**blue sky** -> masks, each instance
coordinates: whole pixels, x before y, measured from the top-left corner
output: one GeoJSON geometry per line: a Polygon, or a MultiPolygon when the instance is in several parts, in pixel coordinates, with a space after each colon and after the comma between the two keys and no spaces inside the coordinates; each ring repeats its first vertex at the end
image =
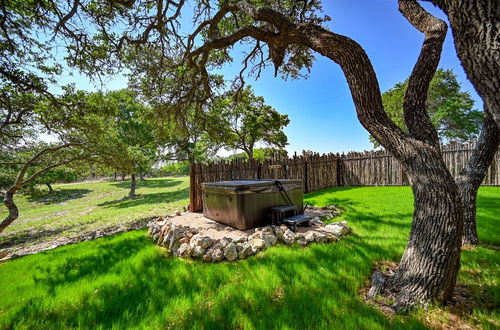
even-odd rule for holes
{"type": "MultiPolygon", "coordinates": [[[[264,72],[258,81],[249,81],[257,95],[263,96],[268,104],[276,108],[279,112],[288,114],[291,121],[285,131],[289,139],[289,145],[286,149],[291,153],[305,149],[323,153],[332,152],[362,151],[372,149],[367,132],[358,121],[346,81],[338,65],[318,54],[310,76],[307,80],[284,81],[278,77],[274,79],[274,70],[270,69],[264,72]]],[[[424,36],[409,24],[397,9],[397,0],[323,0],[325,13],[333,19],[328,24],[331,31],[348,36],[356,41],[364,48],[371,60],[378,77],[381,90],[384,91],[408,77],[417,58],[424,36]]],[[[450,28],[444,45],[440,66],[454,71],[465,90],[469,91],[476,102],[476,109],[482,109],[482,102],[467,79],[456,55],[450,28]]],[[[84,78],[74,77],[63,77],[64,82],[76,81],[77,88],[90,89],[84,78]]],[[[427,2],[421,3],[424,7],[436,16],[446,20],[445,14],[427,2]]],[[[106,89],[124,88],[126,83],[125,79],[115,79],[108,84],[106,89]]],[[[238,72],[242,66],[236,61],[231,67],[227,67],[223,72],[230,73],[238,72]]]]}

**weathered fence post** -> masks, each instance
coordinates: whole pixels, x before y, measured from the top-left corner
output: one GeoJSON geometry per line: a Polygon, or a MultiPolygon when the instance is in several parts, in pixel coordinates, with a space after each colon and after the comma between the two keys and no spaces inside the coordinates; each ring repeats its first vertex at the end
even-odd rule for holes
{"type": "Polygon", "coordinates": [[[308,185],[309,187],[308,176],[308,163],[306,159],[304,162],[304,192],[307,193],[309,192],[308,185]]]}
{"type": "Polygon", "coordinates": [[[194,162],[190,162],[190,201],[189,210],[191,211],[195,211],[196,190],[196,186],[195,181],[196,181],[195,176],[196,175],[195,166],[194,162]]]}
{"type": "Polygon", "coordinates": [[[336,171],[337,176],[336,180],[337,182],[337,186],[342,186],[341,168],[341,161],[342,161],[339,155],[337,153],[336,162],[336,171]]]}
{"type": "Polygon", "coordinates": [[[202,170],[200,165],[192,161],[190,164],[190,201],[189,210],[193,212],[201,211],[203,207],[202,203],[201,182],[202,170]]]}

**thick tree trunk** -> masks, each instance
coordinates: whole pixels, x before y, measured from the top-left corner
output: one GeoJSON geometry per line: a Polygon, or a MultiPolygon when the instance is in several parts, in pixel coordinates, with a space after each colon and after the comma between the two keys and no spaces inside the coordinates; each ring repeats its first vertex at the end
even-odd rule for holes
{"type": "Polygon", "coordinates": [[[136,183],[136,177],[135,173],[132,173],[131,176],[131,183],[129,195],[130,198],[134,198],[135,197],[136,183]]]}
{"type": "Polygon", "coordinates": [[[47,188],[48,186],[49,192],[50,194],[54,193],[54,191],[51,185],[52,184],[46,184],[47,188]]]}
{"type": "Polygon", "coordinates": [[[462,201],[464,208],[464,228],[462,240],[462,246],[473,246],[478,244],[479,240],[477,232],[476,217],[476,211],[477,189],[472,185],[465,185],[460,187],[460,193],[462,201]]]}
{"type": "Polygon", "coordinates": [[[401,259],[399,267],[395,274],[390,280],[391,288],[398,294],[394,306],[398,310],[404,310],[417,304],[424,303],[434,299],[445,302],[451,297],[460,265],[460,251],[463,223],[463,210],[457,186],[445,165],[438,150],[417,150],[415,159],[404,166],[410,181],[414,196],[414,210],[412,226],[408,244],[401,259]]]}
{"type": "Polygon", "coordinates": [[[125,181],[126,174],[127,173],[123,172],[121,174],[121,181],[125,181]]]}
{"type": "Polygon", "coordinates": [[[113,175],[113,181],[116,181],[117,177],[117,172],[115,171],[113,175]]]}
{"type": "MultiPolygon", "coordinates": [[[[379,105],[380,94],[369,95],[367,89],[357,87],[376,83],[373,72],[373,78],[368,74],[372,66],[353,56],[355,48],[343,52],[336,47],[324,53],[329,57],[335,57],[338,61],[338,54],[342,54],[341,65],[351,88],[360,121],[377,139],[385,147],[403,163],[415,197],[413,221],[409,241],[396,275],[390,282],[397,292],[396,309],[402,310],[433,299],[445,302],[449,299],[453,290],[460,265],[460,249],[463,226],[463,211],[456,183],[446,167],[438,147],[403,136],[397,137],[400,133],[397,128],[390,128],[393,124],[387,123],[386,114],[375,110],[379,105]],[[368,81],[360,82],[359,77],[371,77],[375,82],[368,81]]],[[[320,40],[326,46],[330,38],[324,33],[313,40],[320,40]]]]}
{"type": "Polygon", "coordinates": [[[7,207],[8,211],[8,215],[7,216],[0,224],[0,233],[2,233],[11,223],[17,219],[19,215],[19,211],[17,206],[14,201],[13,196],[14,198],[15,191],[12,190],[8,190],[5,194],[3,204],[7,207]]]}
{"type": "Polygon", "coordinates": [[[477,245],[479,241],[476,228],[476,204],[477,192],[496,153],[500,142],[500,130],[493,119],[492,115],[485,108],[484,122],[482,130],[476,146],[470,159],[466,166],[457,178],[457,182],[464,207],[464,229],[462,245],[477,245]]]}
{"type": "MultiPolygon", "coordinates": [[[[430,129],[431,124],[424,108],[413,106],[405,109],[405,116],[410,118],[407,122],[415,132],[407,135],[400,131],[388,118],[383,108],[377,79],[367,55],[358,44],[349,39],[318,28],[310,28],[304,33],[311,48],[339,63],[349,84],[360,122],[373,136],[403,164],[413,190],[415,208],[410,236],[408,243],[395,276],[389,281],[396,294],[395,309],[402,310],[434,299],[444,302],[451,297],[460,265],[460,250],[463,225],[463,210],[457,186],[442,158],[435,132],[430,129]]],[[[419,59],[411,78],[418,93],[408,93],[409,104],[418,104],[421,99],[425,100],[428,84],[439,61],[440,48],[446,33],[446,24],[425,15],[427,14],[413,4],[403,8],[408,16],[415,14],[417,18],[416,27],[426,32],[426,36],[419,59]]]]}
{"type": "Polygon", "coordinates": [[[246,145],[244,145],[242,149],[247,155],[249,160],[252,160],[253,158],[253,149],[246,147],[246,145]]]}
{"type": "Polygon", "coordinates": [[[446,34],[446,24],[430,16],[414,1],[400,1],[401,8],[414,26],[426,34],[421,54],[412,74],[413,86],[407,97],[413,98],[406,102],[405,117],[410,133],[404,133],[389,118],[384,110],[377,78],[367,54],[358,43],[347,37],[334,33],[314,24],[295,24],[285,16],[269,8],[258,8],[243,2],[229,2],[227,10],[245,12],[257,22],[273,25],[280,33],[270,33],[255,26],[250,29],[240,29],[232,35],[208,43],[190,53],[193,58],[209,50],[223,48],[249,36],[269,44],[271,59],[278,68],[283,62],[285,49],[291,44],[299,44],[310,48],[340,65],[348,83],[359,121],[381,144],[403,164],[415,196],[415,208],[409,241],[396,274],[390,281],[397,291],[396,308],[401,309],[434,299],[445,301],[450,297],[460,265],[460,249],[463,226],[463,210],[457,186],[442,158],[434,129],[425,110],[425,98],[429,82],[438,65],[442,43],[446,34]]]}
{"type": "Polygon", "coordinates": [[[500,80],[500,60],[499,56],[500,40],[498,33],[500,29],[500,4],[498,0],[429,0],[440,7],[447,15],[452,29],[456,51],[467,76],[483,100],[485,107],[490,110],[498,127],[500,127],[500,80]]]}

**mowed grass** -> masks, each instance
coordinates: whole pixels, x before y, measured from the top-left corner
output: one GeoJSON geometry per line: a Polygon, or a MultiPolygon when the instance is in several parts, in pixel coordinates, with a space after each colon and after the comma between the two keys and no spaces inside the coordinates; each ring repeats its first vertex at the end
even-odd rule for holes
{"type": "MultiPolygon", "coordinates": [[[[101,230],[106,230],[120,227],[125,228],[139,222],[145,222],[153,216],[165,215],[171,213],[176,209],[180,209],[189,203],[188,177],[180,178],[163,178],[149,179],[137,182],[137,197],[133,199],[127,199],[131,181],[102,182],[54,185],[55,193],[51,194],[45,193],[34,196],[20,195],[16,196],[15,200],[20,210],[20,217],[0,235],[0,248],[26,242],[35,243],[46,242],[51,244],[59,238],[72,237],[101,230]]],[[[6,207],[0,207],[0,219],[6,216],[6,207]]]]}
{"type": "MultiPolygon", "coordinates": [[[[390,319],[374,308],[364,303],[360,296],[360,291],[369,279],[374,262],[382,260],[398,261],[402,253],[409,233],[412,210],[412,196],[409,187],[387,187],[355,188],[343,187],[316,192],[306,196],[306,203],[317,205],[335,204],[345,210],[340,220],[347,220],[355,232],[335,244],[317,244],[307,247],[273,247],[258,255],[236,263],[207,264],[167,257],[164,249],[153,245],[144,229],[69,246],[14,260],[0,263],[0,328],[117,328],[198,328],[215,329],[228,328],[267,329],[271,328],[304,329],[328,328],[333,329],[417,329],[426,328],[424,321],[430,313],[415,312],[408,316],[396,316],[390,319]]],[[[483,300],[466,318],[469,323],[485,328],[496,328],[500,325],[498,312],[500,267],[499,252],[491,247],[479,247],[464,252],[459,282],[480,293],[483,300]]],[[[490,245],[499,245],[498,228],[500,209],[500,188],[485,188],[479,191],[479,236],[490,245]]],[[[446,308],[430,310],[442,319],[447,317],[446,308]]]]}

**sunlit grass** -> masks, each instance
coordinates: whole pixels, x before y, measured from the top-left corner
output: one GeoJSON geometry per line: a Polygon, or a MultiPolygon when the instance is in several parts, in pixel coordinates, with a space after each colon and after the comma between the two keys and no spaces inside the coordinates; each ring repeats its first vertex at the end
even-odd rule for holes
{"type": "MultiPolygon", "coordinates": [[[[165,250],[154,245],[143,230],[131,232],[65,247],[51,251],[6,262],[0,264],[0,328],[169,328],[235,328],[258,329],[281,328],[380,329],[394,328],[409,329],[426,328],[417,312],[409,316],[397,316],[391,320],[377,310],[365,304],[359,294],[370,274],[373,263],[380,260],[398,260],[405,246],[409,231],[413,203],[410,189],[406,187],[389,187],[385,188],[336,188],[310,194],[306,198],[307,204],[326,205],[334,204],[346,210],[341,217],[353,227],[354,233],[335,244],[317,244],[304,248],[274,247],[254,257],[235,263],[208,264],[165,257],[165,250]]],[[[495,305],[478,308],[473,313],[471,322],[477,322],[484,327],[494,328],[500,318],[494,306],[498,306],[499,253],[491,248],[482,247],[464,253],[460,283],[475,287],[495,305]]],[[[492,244],[499,244],[498,232],[484,232],[486,228],[494,228],[498,223],[500,188],[482,188],[479,197],[480,236],[492,244]]]]}
{"type": "MultiPolygon", "coordinates": [[[[168,214],[189,204],[188,177],[168,178],[149,179],[145,181],[137,181],[137,197],[133,199],[127,199],[130,181],[116,182],[102,182],[54,185],[55,193],[51,195],[47,192],[36,196],[16,195],[16,201],[20,211],[20,217],[0,235],[0,247],[11,246],[17,242],[29,241],[33,242],[54,241],[56,237],[71,237],[98,230],[116,227],[126,227],[138,222],[144,222],[151,217],[168,214]]],[[[0,219],[7,215],[5,207],[0,207],[0,219]]]]}

